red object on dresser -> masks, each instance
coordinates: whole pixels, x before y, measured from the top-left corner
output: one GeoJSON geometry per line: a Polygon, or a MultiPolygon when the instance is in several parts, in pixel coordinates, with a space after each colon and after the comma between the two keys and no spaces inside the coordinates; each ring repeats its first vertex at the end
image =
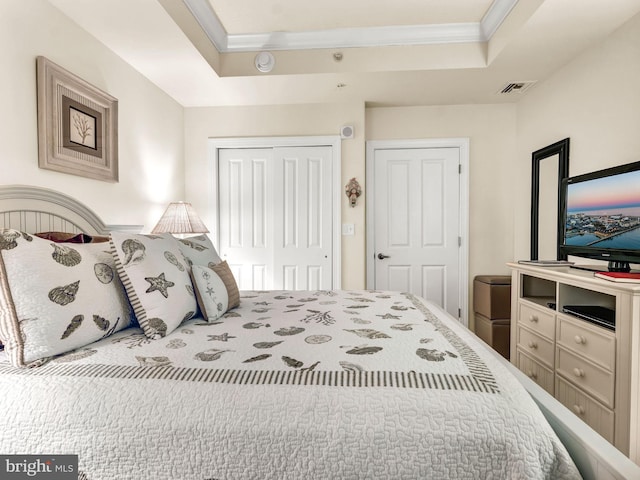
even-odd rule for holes
{"type": "Polygon", "coordinates": [[[640,283],[640,272],[598,272],[593,275],[596,277],[604,279],[611,281],[625,283],[640,283]]]}

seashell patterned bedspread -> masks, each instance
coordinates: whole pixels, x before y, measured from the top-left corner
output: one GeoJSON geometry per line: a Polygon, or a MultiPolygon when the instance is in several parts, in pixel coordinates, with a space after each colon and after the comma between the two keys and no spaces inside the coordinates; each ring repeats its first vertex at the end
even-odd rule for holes
{"type": "Polygon", "coordinates": [[[440,309],[415,296],[393,292],[359,291],[244,291],[240,306],[213,323],[192,319],[161,340],[148,340],[139,328],[130,328],[32,369],[13,369],[0,354],[1,407],[4,421],[0,450],[4,454],[78,454],[80,470],[88,480],[115,479],[402,479],[493,479],[580,478],[570,457],[524,389],[472,334],[440,309]]]}

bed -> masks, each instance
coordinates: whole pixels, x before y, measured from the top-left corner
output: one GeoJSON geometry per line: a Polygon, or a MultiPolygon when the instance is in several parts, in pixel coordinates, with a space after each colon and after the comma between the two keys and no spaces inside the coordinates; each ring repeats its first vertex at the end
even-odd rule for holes
{"type": "Polygon", "coordinates": [[[77,454],[81,479],[388,478],[638,478],[636,466],[586,426],[566,419],[568,413],[441,309],[414,295],[381,291],[237,291],[207,239],[177,239],[133,233],[141,227],[107,226],[86,207],[64,194],[32,187],[9,186],[0,188],[0,248],[5,300],[0,303],[0,337],[6,349],[0,356],[1,407],[5,421],[0,442],[1,454],[77,454]],[[111,230],[109,242],[81,244],[60,243],[32,234],[57,229],[59,225],[75,234],[105,235],[111,230]],[[92,271],[77,283],[66,278],[90,260],[92,271]],[[59,311],[70,312],[63,321],[49,321],[59,311]],[[162,273],[149,273],[148,264],[162,265],[162,273]],[[55,277],[55,288],[36,279],[55,277]],[[6,296],[12,296],[15,305],[7,306],[6,296]]]}

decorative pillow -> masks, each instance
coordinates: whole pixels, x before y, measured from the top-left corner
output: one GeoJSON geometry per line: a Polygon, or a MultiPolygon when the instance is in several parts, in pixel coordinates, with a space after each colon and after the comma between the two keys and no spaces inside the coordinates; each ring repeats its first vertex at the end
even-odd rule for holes
{"type": "Polygon", "coordinates": [[[85,233],[73,233],[50,231],[52,232],[45,232],[35,233],[34,236],[52,241],[58,243],[94,243],[109,242],[109,236],[89,235],[85,233]]]}
{"type": "Polygon", "coordinates": [[[193,282],[199,307],[204,317],[208,322],[212,322],[216,320],[228,310],[229,295],[225,284],[215,271],[208,267],[199,265],[193,265],[191,275],[193,282]]]}
{"type": "Polygon", "coordinates": [[[222,261],[222,262],[212,267],[212,269],[220,278],[224,282],[228,295],[228,309],[232,309],[240,305],[240,297],[238,287],[235,279],[226,261],[222,261]]]}
{"type": "Polygon", "coordinates": [[[0,230],[0,336],[12,364],[19,367],[40,365],[49,357],[82,347],[129,326],[134,318],[123,286],[115,271],[115,263],[105,244],[58,244],[14,230],[0,230]]]}
{"type": "Polygon", "coordinates": [[[171,234],[146,235],[121,232],[112,232],[110,242],[112,254],[119,274],[139,323],[145,334],[152,339],[163,337],[175,329],[183,322],[193,317],[198,309],[188,269],[184,264],[178,243],[171,234]]]}
{"type": "Polygon", "coordinates": [[[204,265],[210,268],[214,265],[219,264],[221,260],[216,250],[208,236],[205,234],[197,236],[189,237],[185,239],[178,239],[180,250],[184,256],[189,266],[196,265],[204,265]]]}
{"type": "Polygon", "coordinates": [[[109,236],[99,235],[92,235],[90,241],[90,243],[104,243],[109,242],[110,237],[109,236]]]}

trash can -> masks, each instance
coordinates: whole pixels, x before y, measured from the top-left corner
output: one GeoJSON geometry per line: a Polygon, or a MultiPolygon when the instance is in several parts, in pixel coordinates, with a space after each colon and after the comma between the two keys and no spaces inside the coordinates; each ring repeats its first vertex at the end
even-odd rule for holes
{"type": "Polygon", "coordinates": [[[474,278],[474,290],[473,297],[475,328],[475,334],[508,360],[510,357],[510,327],[511,305],[511,277],[506,275],[479,275],[474,278]]]}

